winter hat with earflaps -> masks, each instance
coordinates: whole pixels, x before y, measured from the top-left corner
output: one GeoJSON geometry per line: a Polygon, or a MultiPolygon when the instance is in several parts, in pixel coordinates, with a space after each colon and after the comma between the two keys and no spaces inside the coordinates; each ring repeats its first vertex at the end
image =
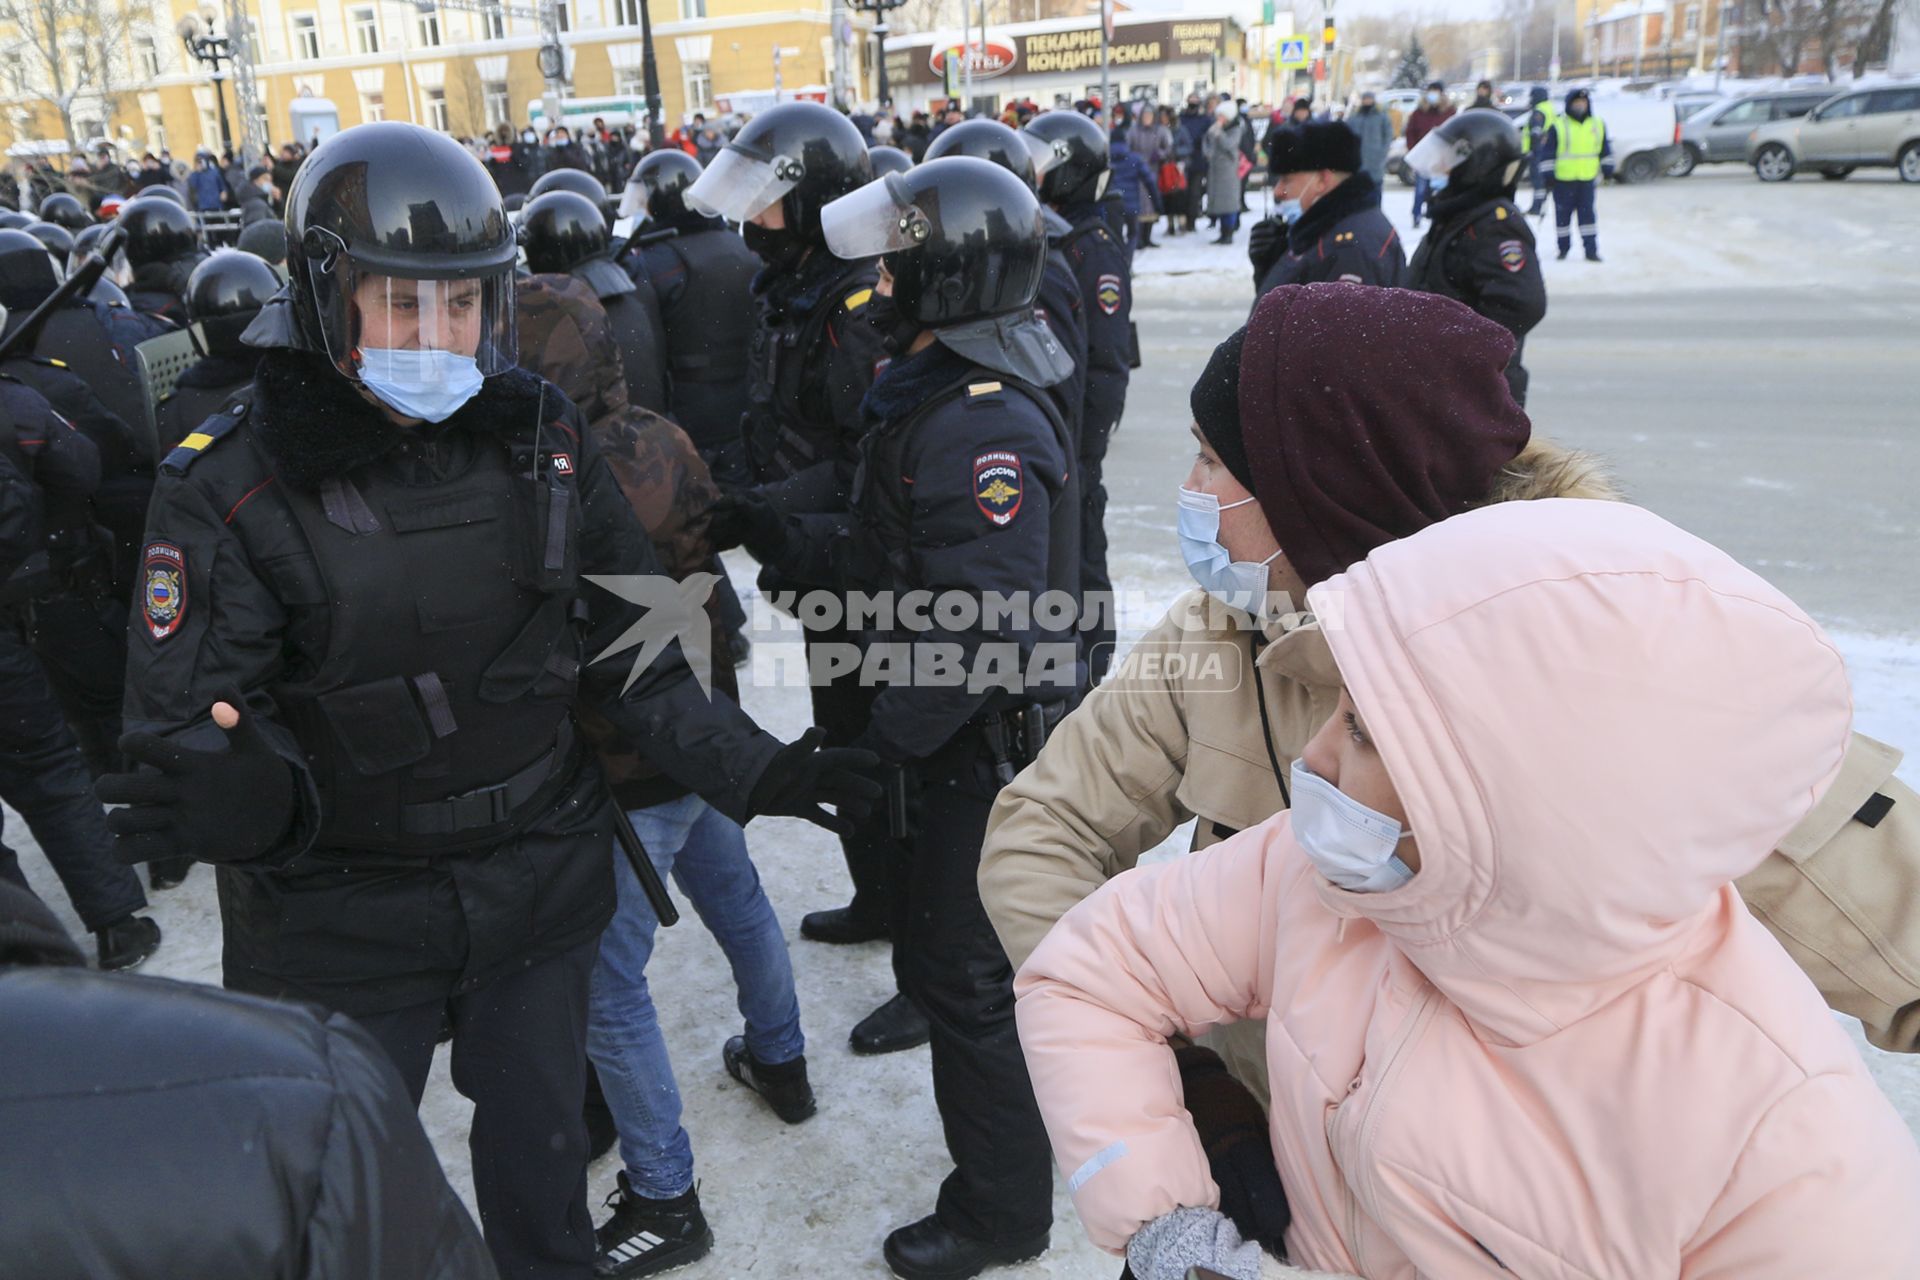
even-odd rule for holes
{"type": "Polygon", "coordinates": [[[1281,286],[1262,296],[1246,328],[1220,345],[1191,395],[1196,424],[1229,469],[1254,496],[1291,565],[1309,586],[1339,572],[1376,548],[1485,502],[1495,476],[1527,445],[1531,422],[1510,395],[1504,372],[1515,346],[1509,331],[1449,299],[1405,290],[1335,283],[1281,286]],[[1237,386],[1232,402],[1223,393],[1230,377],[1237,386]]]}

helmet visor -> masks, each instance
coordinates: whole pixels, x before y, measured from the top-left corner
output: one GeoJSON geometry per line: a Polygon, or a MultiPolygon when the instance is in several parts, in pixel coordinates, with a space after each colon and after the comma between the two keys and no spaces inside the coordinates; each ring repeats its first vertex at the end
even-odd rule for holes
{"type": "Polygon", "coordinates": [[[622,194],[616,213],[616,218],[634,218],[644,223],[649,217],[648,204],[649,192],[645,185],[637,177],[629,180],[622,194]]]}
{"type": "Polygon", "coordinates": [[[1445,177],[1468,156],[1471,149],[1467,141],[1444,138],[1438,129],[1426,135],[1406,156],[1406,164],[1417,173],[1428,178],[1445,177]]]}
{"type": "Polygon", "coordinates": [[[921,246],[932,232],[932,221],[912,200],[904,179],[898,174],[888,174],[826,205],[821,212],[821,228],[827,246],[835,256],[850,260],[868,258],[921,246]]]}
{"type": "Polygon", "coordinates": [[[722,151],[687,190],[685,200],[688,207],[705,216],[717,216],[731,222],[742,223],[749,221],[782,198],[797,185],[804,169],[798,160],[783,156],[756,158],[743,151],[730,148],[722,151]]]}
{"type": "Polygon", "coordinates": [[[482,375],[499,374],[517,364],[513,266],[489,274],[462,279],[415,279],[372,272],[341,253],[329,263],[312,263],[313,288],[327,355],[343,372],[358,367],[360,353],[367,349],[436,351],[473,359],[482,375]]]}
{"type": "Polygon", "coordinates": [[[1020,135],[1027,145],[1034,163],[1036,182],[1068,159],[1071,153],[1067,140],[1049,140],[1027,131],[1021,131],[1020,135]]]}

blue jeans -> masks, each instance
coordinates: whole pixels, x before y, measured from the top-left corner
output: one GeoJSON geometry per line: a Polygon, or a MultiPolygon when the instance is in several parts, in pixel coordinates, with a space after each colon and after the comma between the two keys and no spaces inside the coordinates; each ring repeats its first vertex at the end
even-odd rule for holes
{"type": "Polygon", "coordinates": [[[1415,177],[1411,219],[1417,222],[1421,217],[1430,194],[1430,181],[1426,176],[1416,173],[1415,177]]]}
{"type": "MultiPolygon", "coordinates": [[[[672,1198],[694,1183],[690,1141],[681,1123],[681,1100],[645,976],[658,921],[625,855],[616,849],[617,910],[602,938],[590,990],[587,1045],[620,1137],[621,1157],[635,1192],[651,1198],[672,1198]]],[[[793,974],[783,933],[749,856],[742,828],[694,795],[630,813],[634,827],[663,878],[669,875],[729,958],[747,1045],[756,1060],[766,1063],[789,1062],[805,1051],[793,974]]]]}

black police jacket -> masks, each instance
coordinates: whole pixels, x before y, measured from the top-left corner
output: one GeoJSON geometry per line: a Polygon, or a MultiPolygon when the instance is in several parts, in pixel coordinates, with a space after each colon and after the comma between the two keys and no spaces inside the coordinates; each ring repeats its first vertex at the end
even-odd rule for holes
{"type": "Polygon", "coordinates": [[[894,764],[931,755],[982,714],[1064,699],[1077,685],[1071,609],[1051,627],[1039,599],[1051,591],[1070,603],[1078,587],[1078,504],[1070,474],[1072,441],[1044,393],[970,362],[938,344],[889,365],[865,400],[866,433],[852,493],[853,521],[839,515],[789,516],[787,548],[775,565],[792,577],[852,591],[888,593],[895,606],[890,625],[867,629],[862,638],[877,673],[882,656],[891,655],[897,676],[883,678],[860,743],[894,764]],[[952,595],[963,610],[990,597],[1015,603],[1011,611],[974,610],[942,617],[938,607],[917,618],[909,606],[916,593],[933,602],[952,595]],[[975,679],[929,678],[927,664],[944,660],[975,679]],[[1006,677],[1003,688],[983,679],[991,673],[1006,677]]]}
{"type": "Polygon", "coordinates": [[[160,401],[156,411],[158,447],[162,454],[170,450],[208,418],[249,395],[259,351],[244,347],[241,353],[210,355],[181,371],[171,393],[160,401]]]}
{"type": "Polygon", "coordinates": [[[739,440],[742,419],[748,408],[748,349],[754,335],[756,307],[751,286],[762,265],[738,234],[723,228],[673,231],[656,238],[646,237],[627,259],[631,274],[649,281],[657,294],[664,327],[668,366],[672,377],[672,414],[700,449],[711,450],[739,440]]]}
{"type": "Polygon", "coordinates": [[[1524,403],[1527,376],[1522,363],[1524,338],[1547,314],[1547,298],[1532,231],[1518,207],[1507,196],[1454,198],[1452,191],[1431,202],[1432,223],[1409,265],[1406,287],[1459,300],[1477,313],[1508,328],[1517,344],[1506,374],[1517,401],[1524,403]]]}
{"type": "Polygon", "coordinates": [[[1258,281],[1260,294],[1282,285],[1341,281],[1397,288],[1405,282],[1406,260],[1397,232],[1380,209],[1381,193],[1369,174],[1352,175],[1321,198],[1288,229],[1285,246],[1258,281]]]}
{"type": "Polygon", "coordinates": [[[139,460],[137,443],[129,424],[105,404],[98,394],[62,360],[40,356],[17,356],[0,364],[0,370],[39,392],[60,415],[89,438],[99,451],[104,474],[118,474],[129,470],[139,460]]]}
{"type": "Polygon", "coordinates": [[[9,375],[0,374],[0,458],[6,465],[0,515],[0,602],[13,605],[55,590],[64,571],[59,552],[92,527],[87,502],[102,479],[99,453],[93,442],[59,415],[39,393],[9,375]]]}
{"type": "Polygon", "coordinates": [[[0,1073],[0,1124],[12,1157],[0,1161],[0,1277],[16,1280],[90,1276],[129,1280],[296,1280],[490,1280],[496,1271],[478,1231],[446,1180],[401,1080],[373,1038],[344,1017],[183,983],[89,972],[76,964],[64,967],[0,967],[0,1027],[4,1027],[6,1069],[0,1073]]]}
{"type": "Polygon", "coordinates": [[[298,812],[282,843],[255,863],[219,868],[227,985],[266,994],[297,994],[349,1012],[379,1011],[439,998],[590,940],[611,914],[611,803],[572,735],[568,712],[585,697],[651,760],[734,818],[778,745],[727,700],[708,701],[686,664],[676,637],[706,622],[697,608],[679,609],[647,539],[572,405],[547,383],[519,370],[497,376],[439,428],[396,429],[320,356],[274,350],[262,357],[249,410],[212,419],[163,462],[150,514],[129,657],[126,724],[204,748],[222,739],[208,712],[223,689],[237,688],[296,777],[298,812]],[[623,694],[631,661],[584,662],[611,649],[649,607],[660,632],[640,635],[643,665],[623,694]],[[588,585],[587,574],[615,578],[610,587],[588,585]]]}
{"type": "Polygon", "coordinates": [[[861,425],[859,406],[887,357],[880,338],[864,315],[878,276],[874,260],[842,261],[816,245],[796,269],[766,268],[752,282],[761,310],[749,344],[749,408],[742,427],[756,475],[773,507],[784,512],[819,512],[843,508],[857,459],[861,425]]]}
{"type": "Polygon", "coordinates": [[[1050,245],[1042,283],[1034,305],[1034,314],[1046,324],[1056,340],[1073,361],[1073,372],[1059,383],[1047,388],[1068,429],[1076,454],[1084,416],[1089,353],[1084,299],[1068,258],[1058,247],[1050,245]]]}
{"type": "Polygon", "coordinates": [[[1081,291],[1087,342],[1085,396],[1079,439],[1104,450],[1104,442],[1122,416],[1134,353],[1131,318],[1131,273],[1128,248],[1113,231],[1100,204],[1094,203],[1059,210],[1073,228],[1053,241],[1063,253],[1081,291]]]}

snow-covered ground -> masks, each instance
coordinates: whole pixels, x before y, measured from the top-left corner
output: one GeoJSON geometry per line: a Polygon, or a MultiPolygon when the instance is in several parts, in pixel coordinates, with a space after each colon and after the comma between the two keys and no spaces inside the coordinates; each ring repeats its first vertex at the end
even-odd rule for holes
{"type": "MultiPolygon", "coordinates": [[[[845,873],[835,841],[804,822],[757,821],[749,832],[754,855],[792,944],[820,1114],[798,1129],[785,1126],[723,1074],[719,1047],[738,1026],[727,965],[696,919],[664,932],[649,975],[682,1090],[706,1208],[718,1240],[712,1259],[680,1273],[690,1279],[886,1275],[878,1247],[886,1232],[929,1211],[947,1160],[929,1088],[926,1050],[870,1060],[850,1054],[846,1031],[892,989],[884,947],[829,948],[797,940],[800,914],[845,901],[845,873]]],[[[1746,174],[1728,169],[1640,189],[1606,189],[1599,204],[1606,265],[1546,263],[1552,296],[1683,289],[1865,287],[1903,297],[1920,271],[1920,191],[1862,174],[1843,184],[1804,181],[1764,188],[1746,174]]],[[[1147,358],[1108,463],[1115,581],[1146,604],[1122,620],[1135,630],[1188,582],[1171,531],[1172,487],[1187,464],[1185,391],[1209,349],[1243,320],[1250,298],[1242,232],[1235,248],[1205,246],[1197,234],[1138,257],[1137,306],[1147,358]]],[[[1920,786],[1920,618],[1906,618],[1885,634],[1859,629],[1838,612],[1834,637],[1849,658],[1861,730],[1915,749],[1901,776],[1920,786]]],[[[196,981],[219,981],[219,930],[210,871],[197,867],[184,887],[157,896],[153,910],[167,940],[145,973],[196,981]]],[[[1057,1192],[1054,1248],[1041,1261],[999,1273],[1013,1280],[1110,1280],[1118,1265],[1086,1244],[1062,1190],[1057,1192]]],[[[443,1053],[421,1115],[456,1186],[471,1193],[465,1134],[469,1110],[447,1082],[443,1053]]],[[[747,709],[783,738],[799,734],[808,715],[804,693],[769,679],[777,638],[765,635],[745,697],[747,709]]],[[[1865,1050],[1867,1061],[1910,1125],[1920,1132],[1920,1061],[1865,1050]]],[[[15,815],[8,813],[9,832],[35,885],[77,934],[79,925],[15,815]]],[[[1695,520],[1682,475],[1662,511],[1685,525],[1695,520]]],[[[611,1189],[617,1161],[609,1157],[591,1170],[595,1202],[611,1189]]],[[[1411,192],[1390,186],[1386,208],[1404,226],[1411,192]]],[[[1892,395],[1910,379],[1911,367],[1881,369],[1892,395]]],[[[743,561],[728,557],[737,582],[751,583],[743,561]]],[[[1858,581],[1857,595],[1875,591],[1871,577],[1858,581]]]]}

